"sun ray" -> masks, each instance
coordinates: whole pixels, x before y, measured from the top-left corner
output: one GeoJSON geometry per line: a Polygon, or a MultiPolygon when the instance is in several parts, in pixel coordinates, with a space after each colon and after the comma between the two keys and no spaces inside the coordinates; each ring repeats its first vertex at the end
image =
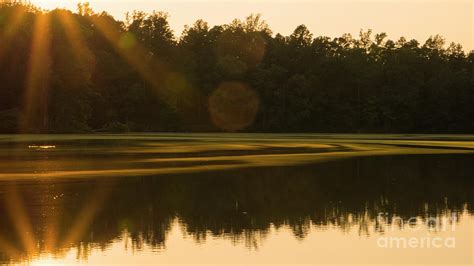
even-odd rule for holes
{"type": "Polygon", "coordinates": [[[37,254],[37,248],[34,236],[34,232],[32,227],[27,213],[24,207],[24,205],[17,188],[15,183],[8,188],[6,195],[6,205],[7,211],[15,227],[16,231],[19,236],[24,248],[28,254],[37,254]]]}
{"type": "Polygon", "coordinates": [[[44,132],[47,126],[48,115],[47,117],[50,71],[51,62],[50,47],[50,41],[49,16],[46,14],[37,14],[33,30],[34,30],[33,35],[29,67],[24,98],[24,118],[21,122],[21,131],[26,132],[24,131],[44,132]]]}
{"type": "Polygon", "coordinates": [[[12,7],[13,11],[11,15],[8,17],[4,27],[0,33],[0,61],[5,53],[6,53],[9,46],[11,40],[15,35],[20,27],[24,19],[26,14],[26,9],[20,6],[12,7]]]}
{"type": "Polygon", "coordinates": [[[98,186],[93,195],[89,196],[90,201],[85,203],[81,212],[79,212],[75,221],[76,221],[70,228],[68,233],[61,243],[60,247],[66,248],[78,241],[84,234],[92,223],[97,214],[103,206],[108,197],[110,192],[110,188],[111,184],[106,184],[106,186],[98,186]]]}
{"type": "Polygon", "coordinates": [[[75,18],[73,14],[67,11],[59,11],[58,16],[65,33],[69,43],[73,49],[75,60],[80,63],[84,67],[90,65],[92,56],[92,54],[85,41],[80,31],[80,27],[75,18]]]}
{"type": "Polygon", "coordinates": [[[9,22],[7,23],[8,27],[6,28],[4,33],[4,37],[11,38],[16,33],[20,26],[26,14],[26,10],[25,7],[16,7],[13,13],[9,19],[9,22]]]}
{"type": "Polygon", "coordinates": [[[167,90],[166,86],[161,86],[163,83],[167,73],[171,72],[166,65],[155,59],[151,62],[149,54],[134,37],[131,33],[124,33],[105,16],[101,15],[86,16],[97,28],[100,32],[107,40],[111,45],[141,77],[144,80],[150,84],[154,90],[154,92],[164,100],[169,103],[172,98],[172,92],[167,90]]]}

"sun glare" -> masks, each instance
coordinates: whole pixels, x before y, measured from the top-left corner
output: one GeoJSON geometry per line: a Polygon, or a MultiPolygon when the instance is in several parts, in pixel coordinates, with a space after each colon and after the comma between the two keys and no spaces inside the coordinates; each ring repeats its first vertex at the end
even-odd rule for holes
{"type": "Polygon", "coordinates": [[[75,7],[79,1],[61,0],[31,0],[31,3],[35,5],[39,6],[45,9],[65,8],[68,8],[75,7]]]}
{"type": "Polygon", "coordinates": [[[27,130],[33,128],[42,128],[47,121],[46,111],[48,102],[48,91],[50,77],[48,71],[51,62],[50,59],[50,32],[49,17],[45,15],[37,17],[34,24],[34,33],[31,48],[32,53],[30,58],[28,75],[26,83],[26,90],[24,99],[25,111],[25,118],[22,124],[22,130],[27,130]]]}

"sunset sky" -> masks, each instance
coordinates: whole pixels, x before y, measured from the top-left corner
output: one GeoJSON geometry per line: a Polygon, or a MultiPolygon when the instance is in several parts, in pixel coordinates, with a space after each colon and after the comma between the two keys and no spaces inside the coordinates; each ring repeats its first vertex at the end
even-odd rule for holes
{"type": "MultiPolygon", "coordinates": [[[[388,32],[390,39],[397,39],[402,35],[408,38],[414,38],[423,42],[431,35],[439,33],[445,37],[447,41],[461,43],[466,50],[474,49],[473,20],[474,7],[473,0],[343,0],[228,0],[90,0],[91,6],[97,11],[106,11],[118,18],[123,18],[126,11],[137,10],[150,11],[155,10],[168,12],[170,16],[170,23],[175,33],[180,34],[184,25],[189,24],[200,18],[208,21],[211,25],[229,23],[233,18],[242,18],[252,13],[261,13],[275,33],[290,34],[297,25],[306,24],[315,35],[339,36],[344,33],[358,34],[360,29],[372,29],[376,32],[388,32]]],[[[31,2],[44,8],[51,9],[58,7],[64,7],[75,10],[77,0],[32,0],[31,2]]]]}

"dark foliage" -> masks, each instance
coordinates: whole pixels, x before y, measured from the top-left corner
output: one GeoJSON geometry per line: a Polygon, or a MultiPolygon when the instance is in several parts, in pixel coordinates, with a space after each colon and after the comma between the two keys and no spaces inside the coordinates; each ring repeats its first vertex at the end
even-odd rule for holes
{"type": "Polygon", "coordinates": [[[65,10],[41,11],[27,4],[0,4],[0,132],[34,132],[41,133],[106,131],[110,129],[124,131],[216,131],[220,130],[266,132],[357,132],[474,133],[474,52],[466,54],[460,45],[452,44],[446,46],[443,38],[437,35],[430,38],[423,44],[402,38],[397,41],[387,40],[384,33],[373,35],[371,31],[362,31],[357,39],[347,34],[338,38],[314,37],[304,25],[298,26],[290,36],[274,35],[260,17],[253,15],[242,21],[236,20],[229,24],[210,28],[202,19],[186,28],[178,39],[168,25],[167,13],[157,12],[150,14],[136,12],[129,14],[124,22],[116,20],[106,13],[94,13],[87,4],[79,5],[77,14],[65,10]]]}

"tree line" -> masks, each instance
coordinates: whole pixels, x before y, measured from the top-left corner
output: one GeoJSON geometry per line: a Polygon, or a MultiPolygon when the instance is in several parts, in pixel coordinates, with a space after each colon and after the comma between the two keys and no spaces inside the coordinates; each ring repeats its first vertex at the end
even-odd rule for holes
{"type": "Polygon", "coordinates": [[[251,15],[243,20],[235,19],[231,23],[211,27],[202,19],[187,27],[178,37],[170,27],[167,13],[133,11],[121,22],[105,12],[95,13],[87,3],[79,4],[76,12],[60,9],[45,11],[28,4],[0,3],[0,133],[64,133],[87,132],[193,132],[216,131],[273,132],[302,132],[441,133],[474,133],[474,51],[466,53],[458,43],[447,44],[442,36],[434,35],[423,43],[401,37],[395,41],[387,38],[387,34],[361,30],[359,37],[348,34],[335,38],[314,35],[303,25],[298,26],[290,36],[275,35],[259,15],[251,15]]]}

